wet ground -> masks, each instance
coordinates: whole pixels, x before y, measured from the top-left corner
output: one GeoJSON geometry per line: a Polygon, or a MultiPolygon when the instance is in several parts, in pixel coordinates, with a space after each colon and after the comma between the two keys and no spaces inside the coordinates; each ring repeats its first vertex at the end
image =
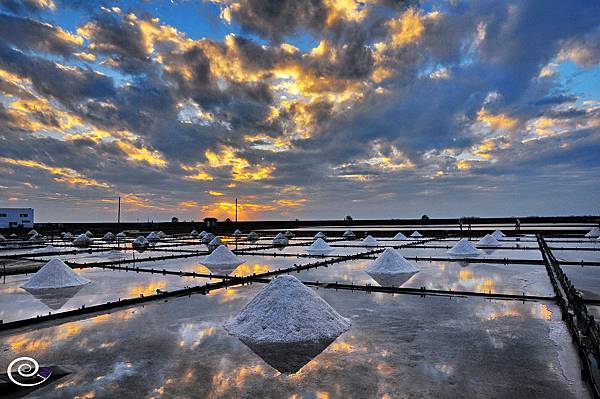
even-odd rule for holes
{"type": "MultiPolygon", "coordinates": [[[[60,365],[70,370],[72,374],[32,392],[29,398],[165,398],[188,397],[215,398],[445,398],[468,397],[510,398],[588,398],[590,393],[580,378],[580,362],[554,300],[524,301],[489,299],[466,296],[411,296],[320,288],[315,291],[342,315],[351,319],[353,326],[293,374],[280,373],[275,367],[279,353],[259,355],[225,330],[222,325],[240,311],[262,287],[259,282],[139,306],[1,332],[0,371],[16,357],[31,356],[44,365],[60,365]]],[[[463,262],[459,259],[412,261],[421,270],[396,286],[443,290],[554,296],[544,265],[534,236],[502,241],[502,248],[480,255],[478,259],[499,259],[498,263],[463,262]],[[504,265],[500,260],[505,258],[531,260],[532,264],[504,265]]],[[[157,289],[170,291],[214,281],[208,279],[93,268],[76,271],[93,282],[60,298],[34,295],[20,288],[29,275],[7,276],[0,286],[0,318],[7,322],[116,300],[155,293],[157,289]]],[[[276,254],[305,255],[307,246],[289,246],[283,249],[256,250],[262,255],[239,255],[247,261],[231,273],[243,277],[339,256],[365,252],[359,241],[334,241],[334,251],[325,258],[282,256],[276,254]]],[[[359,259],[292,273],[302,281],[383,285],[364,271],[371,259],[359,259]]],[[[586,299],[600,297],[600,267],[562,266],[586,299]]],[[[597,243],[581,240],[549,240],[549,245],[568,249],[556,250],[558,259],[595,260],[597,243]]],[[[136,263],[135,267],[210,273],[198,257],[136,263]]],[[[406,257],[446,257],[445,251],[458,240],[452,239],[428,242],[433,248],[404,248],[399,251],[406,257]]],[[[97,257],[83,254],[62,257],[75,262],[88,262],[97,257]]],[[[149,259],[164,252],[150,250],[134,256],[149,259]]],[[[195,243],[179,249],[206,252],[206,247],[195,243]]],[[[380,246],[397,245],[402,242],[381,239],[380,246]]],[[[268,238],[253,245],[269,245],[268,238]]],[[[589,311],[600,313],[594,306],[589,311]]],[[[238,249],[251,247],[239,244],[238,249]]]]}

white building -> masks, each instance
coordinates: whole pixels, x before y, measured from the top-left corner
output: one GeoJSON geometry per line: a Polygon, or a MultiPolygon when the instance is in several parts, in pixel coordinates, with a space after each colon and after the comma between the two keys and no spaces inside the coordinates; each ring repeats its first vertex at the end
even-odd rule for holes
{"type": "Polygon", "coordinates": [[[33,228],[34,224],[34,210],[31,208],[0,208],[0,228],[15,228],[21,226],[27,228],[33,228]]]}

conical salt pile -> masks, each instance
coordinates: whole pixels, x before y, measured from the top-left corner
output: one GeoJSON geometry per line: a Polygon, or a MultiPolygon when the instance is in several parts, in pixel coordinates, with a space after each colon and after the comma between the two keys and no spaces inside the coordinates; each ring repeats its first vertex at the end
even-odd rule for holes
{"type": "Polygon", "coordinates": [[[200,239],[204,238],[204,236],[208,233],[205,231],[203,231],[199,233],[198,238],[200,239]]]}
{"type": "Polygon", "coordinates": [[[110,242],[114,241],[116,239],[115,235],[111,232],[107,232],[103,237],[103,241],[110,242]]]}
{"type": "Polygon", "coordinates": [[[237,337],[274,368],[285,373],[292,373],[297,371],[326,348],[334,340],[351,327],[351,321],[341,315],[311,289],[305,286],[296,277],[283,275],[275,278],[254,297],[233,319],[226,323],[225,327],[229,333],[237,337]]]}
{"type": "Polygon", "coordinates": [[[411,237],[416,238],[424,237],[422,235],[422,233],[421,235],[418,231],[414,231],[411,235],[411,237]]]}
{"type": "Polygon", "coordinates": [[[289,230],[287,230],[284,234],[284,236],[288,238],[289,239],[295,237],[295,234],[289,230]]]}
{"type": "Polygon", "coordinates": [[[126,232],[121,232],[119,233],[115,236],[119,239],[125,238],[128,236],[124,233],[126,232]]]}
{"type": "Polygon", "coordinates": [[[213,238],[208,244],[209,247],[217,248],[219,246],[224,244],[220,238],[220,237],[217,236],[213,238]]]}
{"type": "Polygon", "coordinates": [[[62,238],[65,240],[71,240],[73,237],[71,233],[69,232],[65,232],[61,233],[62,238]]]}
{"type": "Polygon", "coordinates": [[[351,230],[346,230],[343,234],[342,236],[345,238],[354,238],[356,237],[355,233],[351,230]]]}
{"type": "Polygon", "coordinates": [[[502,231],[497,229],[491,234],[495,239],[500,241],[505,235],[502,231]]]}
{"type": "Polygon", "coordinates": [[[159,231],[158,233],[158,237],[161,239],[163,239],[167,237],[166,233],[163,232],[165,231],[159,231]]]}
{"type": "Polygon", "coordinates": [[[47,245],[46,247],[42,248],[38,248],[31,251],[31,253],[50,253],[57,252],[58,250],[57,248],[52,245],[47,245]]]}
{"type": "Polygon", "coordinates": [[[0,241],[6,241],[6,238],[2,235],[0,233],[0,241]]]}
{"type": "Polygon", "coordinates": [[[90,283],[91,281],[85,278],[79,276],[68,266],[64,262],[57,258],[53,258],[44,266],[38,271],[23,285],[20,287],[27,289],[50,289],[71,287],[84,285],[90,283]]]}
{"type": "Polygon", "coordinates": [[[246,262],[245,260],[239,257],[232,252],[228,247],[224,245],[220,245],[210,254],[203,259],[200,263],[206,266],[210,269],[214,271],[225,271],[227,275],[241,264],[246,262]]]}
{"type": "Polygon", "coordinates": [[[585,237],[592,238],[599,238],[600,236],[600,229],[597,227],[593,227],[586,235],[585,233],[585,237]]]}
{"type": "Polygon", "coordinates": [[[212,233],[207,233],[202,237],[201,242],[205,244],[209,244],[215,237],[212,233]]]}
{"type": "Polygon", "coordinates": [[[93,235],[89,230],[85,232],[85,235],[89,237],[90,238],[94,237],[93,236],[93,235]]]}
{"type": "Polygon", "coordinates": [[[366,247],[376,247],[378,246],[378,242],[375,238],[370,235],[369,235],[362,241],[362,245],[366,247]]]}
{"type": "Polygon", "coordinates": [[[487,235],[477,242],[476,246],[479,247],[491,247],[500,246],[501,244],[498,240],[488,233],[487,235]]]}
{"type": "Polygon", "coordinates": [[[313,237],[315,240],[320,238],[324,240],[327,240],[327,236],[322,232],[319,232],[313,237]]]}
{"type": "Polygon", "coordinates": [[[92,239],[90,238],[85,234],[81,234],[73,241],[73,245],[79,247],[86,247],[92,245],[93,243],[92,239]]]}
{"type": "Polygon", "coordinates": [[[145,238],[150,242],[156,242],[160,240],[160,238],[157,233],[153,231],[145,238]]]}
{"type": "Polygon", "coordinates": [[[287,237],[284,234],[280,233],[279,232],[273,240],[273,244],[276,245],[288,245],[289,241],[287,237]]]}
{"type": "Polygon", "coordinates": [[[384,252],[368,266],[365,271],[370,274],[400,274],[415,273],[421,270],[415,266],[402,256],[398,251],[393,248],[386,248],[384,252]]]}
{"type": "Polygon", "coordinates": [[[398,232],[393,238],[393,240],[406,240],[407,237],[404,234],[400,232],[398,232]]]}
{"type": "Polygon", "coordinates": [[[150,243],[149,242],[145,237],[140,235],[131,243],[133,244],[131,244],[134,249],[138,249],[138,250],[142,249],[142,250],[147,248],[148,247],[150,243]]]}
{"type": "Polygon", "coordinates": [[[251,241],[255,241],[259,239],[259,237],[257,233],[253,231],[249,233],[247,237],[247,240],[251,241]]]}
{"type": "Polygon", "coordinates": [[[321,238],[317,238],[307,249],[307,252],[312,255],[323,255],[329,253],[333,251],[333,248],[328,244],[321,238]]]}
{"type": "Polygon", "coordinates": [[[233,233],[232,235],[235,237],[239,237],[243,235],[243,233],[238,229],[236,229],[233,233]]]}
{"type": "Polygon", "coordinates": [[[43,242],[44,240],[44,236],[40,235],[41,234],[37,234],[32,236],[29,238],[29,241],[34,241],[43,242]]]}
{"type": "Polygon", "coordinates": [[[30,236],[35,236],[39,234],[36,230],[32,229],[34,230],[32,230],[27,234],[30,236]]]}
{"type": "Polygon", "coordinates": [[[196,237],[200,234],[196,231],[198,230],[193,230],[190,232],[190,236],[195,237],[196,237]]]}
{"type": "Polygon", "coordinates": [[[466,238],[462,238],[460,241],[447,251],[448,254],[455,256],[476,256],[480,254],[479,250],[473,246],[473,244],[469,242],[466,238]]]}

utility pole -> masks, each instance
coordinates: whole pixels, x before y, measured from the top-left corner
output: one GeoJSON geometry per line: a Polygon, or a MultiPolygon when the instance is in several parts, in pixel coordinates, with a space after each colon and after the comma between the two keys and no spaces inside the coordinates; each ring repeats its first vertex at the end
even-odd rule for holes
{"type": "Polygon", "coordinates": [[[118,225],[120,225],[121,213],[121,198],[119,195],[118,200],[118,225]]]}
{"type": "Polygon", "coordinates": [[[237,226],[238,218],[238,200],[239,199],[235,198],[235,220],[237,226]]]}

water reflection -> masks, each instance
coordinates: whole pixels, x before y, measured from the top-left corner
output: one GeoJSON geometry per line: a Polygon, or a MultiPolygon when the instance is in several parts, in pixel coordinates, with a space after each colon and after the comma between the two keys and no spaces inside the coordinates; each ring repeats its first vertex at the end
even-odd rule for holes
{"type": "Polygon", "coordinates": [[[49,308],[53,310],[57,310],[61,308],[83,288],[83,286],[75,286],[71,287],[48,289],[39,289],[23,288],[38,300],[44,304],[49,308]]]}
{"type": "Polygon", "coordinates": [[[379,274],[377,273],[365,272],[382,287],[399,287],[406,282],[412,278],[418,272],[410,273],[386,274],[379,274]]]}
{"type": "Polygon", "coordinates": [[[314,342],[275,343],[259,343],[240,338],[241,341],[273,368],[284,374],[290,374],[295,373],[326,349],[336,339],[330,339],[314,342]]]}

